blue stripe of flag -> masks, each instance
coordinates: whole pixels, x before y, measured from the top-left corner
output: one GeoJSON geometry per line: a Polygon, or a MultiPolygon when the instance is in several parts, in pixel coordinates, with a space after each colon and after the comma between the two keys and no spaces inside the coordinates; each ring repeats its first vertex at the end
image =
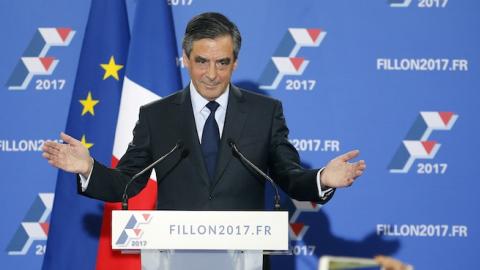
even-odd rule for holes
{"type": "Polygon", "coordinates": [[[130,46],[127,73],[128,78],[138,84],[163,97],[170,94],[174,91],[179,90],[182,86],[181,75],[177,63],[177,48],[171,8],[166,1],[148,0],[138,1],[134,22],[133,33],[130,46]]]}

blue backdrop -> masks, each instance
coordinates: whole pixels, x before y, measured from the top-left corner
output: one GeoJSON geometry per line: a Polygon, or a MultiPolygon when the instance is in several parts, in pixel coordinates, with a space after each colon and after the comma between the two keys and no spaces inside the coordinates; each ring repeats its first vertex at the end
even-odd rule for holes
{"type": "MultiPolygon", "coordinates": [[[[357,1],[339,0],[311,1],[273,0],[269,1],[169,0],[173,10],[177,39],[180,45],[185,25],[192,16],[204,11],[222,12],[236,22],[244,39],[234,83],[282,100],[293,143],[300,151],[305,167],[319,167],[338,154],[358,148],[368,167],[364,175],[350,188],[337,191],[333,200],[325,207],[283,199],[283,204],[291,213],[291,234],[294,256],[273,259],[273,269],[316,269],[321,254],[370,257],[376,254],[386,254],[413,264],[418,269],[474,269],[478,265],[476,258],[480,244],[478,215],[480,211],[478,168],[480,99],[479,52],[480,2],[473,0],[399,0],[357,1]]],[[[65,127],[90,1],[32,0],[0,2],[1,55],[0,72],[0,165],[2,169],[0,205],[4,206],[0,238],[2,269],[40,269],[46,244],[49,218],[57,174],[41,157],[40,147],[46,139],[56,139],[65,127]]],[[[131,0],[127,2],[131,20],[137,3],[131,0]]],[[[184,85],[189,81],[186,70],[182,69],[184,85]]]]}

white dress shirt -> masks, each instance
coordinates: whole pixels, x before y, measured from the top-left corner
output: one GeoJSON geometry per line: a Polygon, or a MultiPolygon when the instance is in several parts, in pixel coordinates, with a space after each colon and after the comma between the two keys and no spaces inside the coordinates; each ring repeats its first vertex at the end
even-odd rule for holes
{"type": "MultiPolygon", "coordinates": [[[[199,94],[192,82],[190,82],[190,94],[192,106],[193,111],[195,120],[196,128],[198,134],[199,142],[201,142],[203,131],[204,126],[207,119],[210,114],[210,110],[205,106],[210,102],[199,94]]],[[[228,84],[226,91],[222,94],[215,100],[219,105],[215,113],[215,119],[219,128],[220,139],[222,137],[224,124],[225,122],[226,111],[228,104],[229,86],[228,84]]]]}

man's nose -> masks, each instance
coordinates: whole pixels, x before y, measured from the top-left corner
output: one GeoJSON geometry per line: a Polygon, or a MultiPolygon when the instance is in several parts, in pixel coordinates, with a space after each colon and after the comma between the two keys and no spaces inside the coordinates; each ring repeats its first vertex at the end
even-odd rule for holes
{"type": "Polygon", "coordinates": [[[216,79],[217,73],[216,67],[214,62],[211,62],[209,65],[208,69],[206,73],[207,78],[211,80],[212,80],[216,79]]]}

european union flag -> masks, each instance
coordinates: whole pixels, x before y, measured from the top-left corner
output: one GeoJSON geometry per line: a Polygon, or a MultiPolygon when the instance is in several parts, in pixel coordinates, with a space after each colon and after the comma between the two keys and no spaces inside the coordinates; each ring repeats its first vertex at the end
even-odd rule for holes
{"type": "MultiPolygon", "coordinates": [[[[113,144],[117,119],[130,36],[126,8],[124,1],[97,1],[92,2],[81,52],[75,85],[72,96],[66,131],[66,133],[80,140],[90,151],[91,155],[105,165],[111,162],[113,144]]],[[[104,203],[77,195],[77,182],[75,174],[59,171],[51,220],[51,225],[47,243],[47,249],[42,269],[46,270],[61,269],[95,269],[98,243],[104,203]]]]}

